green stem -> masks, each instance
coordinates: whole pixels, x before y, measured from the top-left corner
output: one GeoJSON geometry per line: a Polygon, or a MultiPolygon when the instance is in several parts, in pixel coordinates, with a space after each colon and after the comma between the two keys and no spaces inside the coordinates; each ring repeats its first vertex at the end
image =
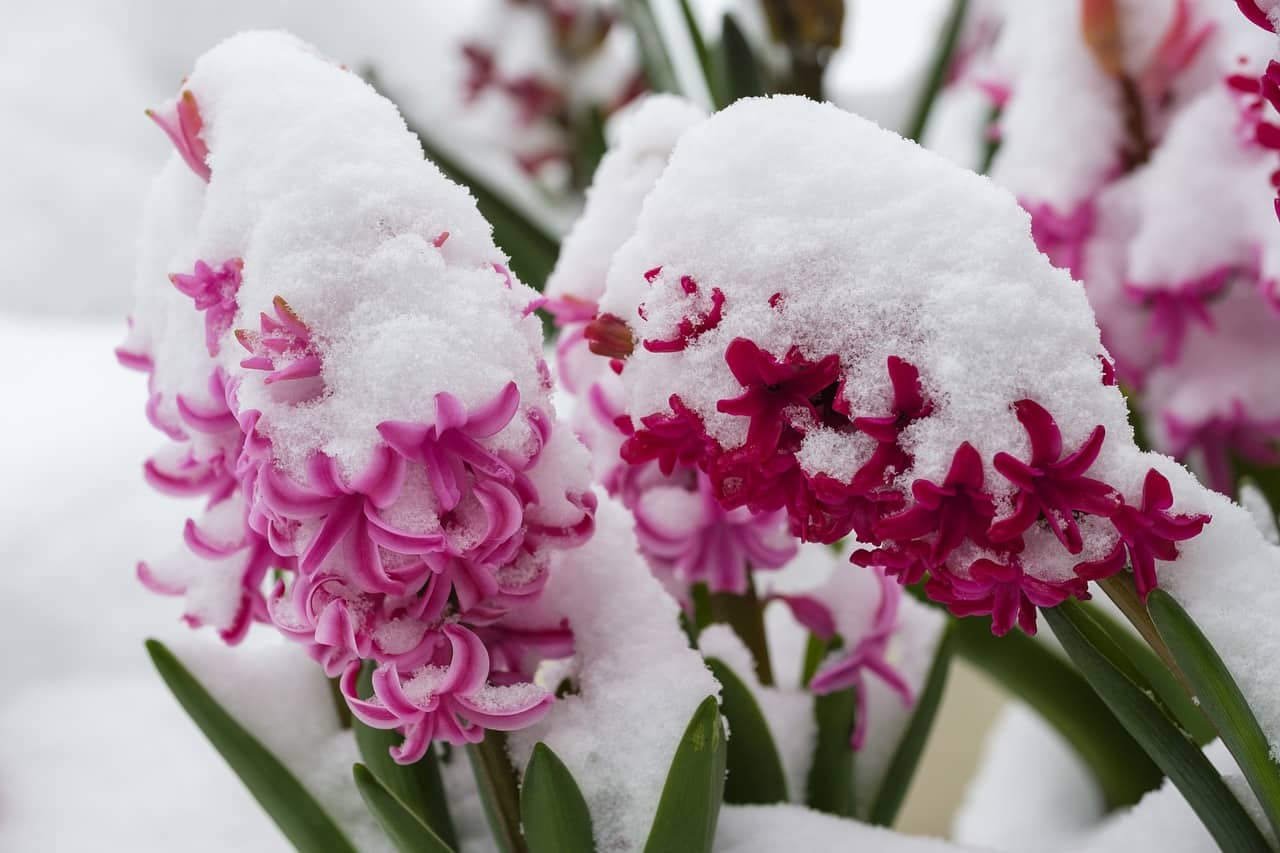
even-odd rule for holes
{"type": "Polygon", "coordinates": [[[953,0],[950,14],[944,25],[937,49],[913,116],[907,127],[907,138],[919,142],[927,125],[933,106],[945,80],[965,20],[969,0],[953,0]]]}
{"type": "Polygon", "coordinates": [[[331,697],[334,703],[334,708],[340,724],[343,729],[351,729],[353,718],[349,707],[341,691],[339,678],[328,678],[331,697]]]}
{"type": "Polygon", "coordinates": [[[757,594],[752,573],[748,572],[746,590],[743,594],[725,593],[708,593],[704,587],[694,589],[695,608],[699,611],[697,620],[700,627],[713,623],[727,624],[739,637],[753,656],[757,677],[763,686],[773,686],[774,680],[764,621],[764,609],[757,594]]]}
{"type": "Polygon", "coordinates": [[[1153,623],[1145,605],[1139,597],[1131,576],[1126,572],[1122,572],[1099,581],[1098,584],[1148,644],[1178,681],[1188,695],[1194,696],[1195,692],[1170,650],[1153,623]]]}
{"type": "Polygon", "coordinates": [[[489,730],[480,743],[468,745],[467,751],[485,812],[499,849],[504,853],[527,853],[527,847],[520,827],[519,788],[515,771],[508,757],[505,733],[489,730]]]}

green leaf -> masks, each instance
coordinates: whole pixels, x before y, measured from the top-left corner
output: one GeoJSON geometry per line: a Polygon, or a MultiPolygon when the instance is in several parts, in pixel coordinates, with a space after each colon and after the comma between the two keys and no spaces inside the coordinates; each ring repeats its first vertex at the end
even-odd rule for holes
{"type": "Polygon", "coordinates": [[[502,195],[446,154],[421,131],[416,130],[426,155],[447,177],[469,189],[476,200],[479,211],[492,225],[495,242],[510,256],[512,269],[523,282],[540,291],[554,266],[559,252],[559,239],[519,210],[502,195]]]}
{"type": "Polygon", "coordinates": [[[679,0],[680,10],[709,93],[716,109],[726,106],[728,102],[722,99],[722,84],[716,72],[714,61],[688,0],[679,0]]]}
{"type": "Polygon", "coordinates": [[[480,743],[467,745],[467,751],[484,811],[499,850],[503,853],[524,853],[527,849],[520,827],[520,798],[514,770],[507,754],[505,733],[489,729],[480,743]]]}
{"type": "MultiPolygon", "coordinates": [[[[411,765],[400,765],[390,757],[389,748],[400,745],[403,738],[397,731],[371,728],[353,717],[352,724],[360,754],[367,768],[387,790],[417,818],[431,828],[440,839],[451,847],[458,847],[456,831],[447,804],[447,798],[434,749],[429,749],[422,759],[411,765]]],[[[373,667],[369,663],[360,673],[359,696],[366,697],[372,694],[370,682],[373,667]]]]}
{"type": "Polygon", "coordinates": [[[922,137],[938,94],[944,84],[966,15],[969,0],[953,0],[951,11],[943,26],[938,44],[914,113],[907,127],[906,138],[919,142],[922,137]]]}
{"type": "Polygon", "coordinates": [[[731,804],[768,804],[788,801],[785,774],[779,754],[767,723],[750,689],[722,660],[708,657],[706,663],[721,686],[721,711],[728,723],[731,734],[727,746],[727,762],[728,774],[724,791],[724,801],[731,804]]]}
{"type": "Polygon", "coordinates": [[[850,742],[856,715],[856,695],[853,689],[815,697],[814,706],[817,734],[810,771],[807,780],[806,804],[813,809],[842,817],[852,817],[857,813],[853,772],[855,755],[850,742]]]}
{"type": "Polygon", "coordinates": [[[148,639],[145,646],[155,667],[170,690],[188,714],[295,848],[303,853],[357,853],[340,828],[281,762],[219,705],[172,653],[160,641],[148,639]]]}
{"type": "Polygon", "coordinates": [[[989,619],[970,617],[955,621],[953,631],[956,653],[979,668],[1040,713],[1059,732],[1091,770],[1110,809],[1134,804],[1147,792],[1158,787],[1165,775],[1117,721],[1105,703],[1098,697],[1077,669],[1055,652],[1017,631],[1000,638],[991,635],[989,619]]]}
{"type": "Polygon", "coordinates": [[[401,853],[454,853],[454,848],[445,842],[410,810],[406,804],[391,793],[364,764],[354,764],[353,769],[354,781],[365,803],[397,850],[401,853]]]}
{"type": "Polygon", "coordinates": [[[681,88],[655,16],[648,0],[622,0],[623,11],[636,36],[640,51],[642,65],[651,91],[681,94],[681,88]]]}
{"type": "Polygon", "coordinates": [[[723,80],[724,105],[743,98],[765,95],[766,87],[760,65],[749,42],[730,13],[723,17],[721,40],[717,50],[718,74],[723,80]]]}
{"type": "Polygon", "coordinates": [[[543,743],[537,743],[525,772],[520,797],[520,809],[526,841],[531,853],[592,853],[594,846],[591,817],[587,805],[575,780],[556,754],[543,743]]]}
{"type": "Polygon", "coordinates": [[[645,853],[708,853],[712,847],[725,785],[726,755],[726,737],[716,700],[714,696],[706,698],[694,713],[675,752],[645,848],[645,853]]]}
{"type": "Polygon", "coordinates": [[[893,824],[918,765],[943,695],[950,667],[953,646],[952,623],[943,628],[931,667],[922,690],[916,701],[906,728],[890,761],[883,780],[868,810],[868,821],[876,825],[889,826],[893,824]]]}
{"type": "Polygon", "coordinates": [[[1197,695],[1200,705],[1215,725],[1258,799],[1276,836],[1280,839],[1280,766],[1273,760],[1269,742],[1235,681],[1214,648],[1178,602],[1164,590],[1156,589],[1148,597],[1148,610],[1162,638],[1197,695]]]}
{"type": "Polygon", "coordinates": [[[581,112],[574,124],[575,145],[573,153],[574,183],[580,190],[588,187],[599,163],[607,149],[607,141],[605,135],[605,123],[601,110],[595,105],[581,112]]]}
{"type": "Polygon", "coordinates": [[[1234,851],[1266,851],[1271,849],[1260,831],[1197,745],[1172,721],[1132,662],[1077,602],[1069,600],[1056,607],[1042,612],[1068,654],[1115,715],[1176,786],[1222,849],[1234,851]]]}
{"type": "Polygon", "coordinates": [[[1117,620],[1106,610],[1093,604],[1084,604],[1085,609],[1093,620],[1104,629],[1121,650],[1132,662],[1174,718],[1198,745],[1203,746],[1217,737],[1217,732],[1202,710],[1192,701],[1186,690],[1167,666],[1138,635],[1117,620]]]}

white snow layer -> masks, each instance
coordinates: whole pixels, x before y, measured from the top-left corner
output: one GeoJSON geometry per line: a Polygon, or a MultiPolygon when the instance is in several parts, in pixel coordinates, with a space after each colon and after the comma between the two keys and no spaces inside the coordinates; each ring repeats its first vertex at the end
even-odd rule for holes
{"type": "Polygon", "coordinates": [[[601,492],[593,539],[574,551],[557,554],[541,603],[567,618],[575,636],[577,693],[558,700],[541,723],[508,736],[515,766],[524,767],[537,741],[545,742],[564,762],[579,784],[592,814],[597,845],[600,850],[642,850],[674,752],[694,711],[707,696],[719,695],[719,688],[697,651],[691,649],[678,623],[678,606],[653,577],[638,552],[629,514],[601,492]]]}

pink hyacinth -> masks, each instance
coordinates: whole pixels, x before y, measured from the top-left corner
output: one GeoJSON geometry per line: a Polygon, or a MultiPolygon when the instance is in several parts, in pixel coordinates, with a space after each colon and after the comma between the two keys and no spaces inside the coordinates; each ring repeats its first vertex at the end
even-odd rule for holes
{"type": "Polygon", "coordinates": [[[264,382],[268,384],[304,380],[290,389],[291,399],[300,400],[316,396],[323,390],[323,382],[319,379],[322,369],[322,361],[313,344],[310,330],[298,317],[282,297],[278,296],[273,300],[274,318],[264,312],[259,314],[259,330],[236,329],[236,339],[252,356],[240,362],[242,367],[267,372],[264,382]]]}
{"type": "Polygon", "coordinates": [[[747,590],[749,571],[781,568],[795,555],[797,545],[788,534],[785,514],[776,512],[755,514],[745,508],[725,509],[719,505],[709,480],[694,469],[688,469],[672,484],[659,487],[651,486],[634,501],[636,531],[641,550],[658,570],[671,573],[684,584],[705,583],[710,591],[742,594],[747,590]],[[686,478],[693,482],[690,488],[678,482],[686,478]]]}
{"type": "Polygon", "coordinates": [[[939,564],[967,539],[986,545],[994,511],[991,495],[983,490],[984,476],[981,458],[972,445],[965,441],[956,450],[949,470],[942,484],[936,484],[922,479],[916,480],[912,487],[913,504],[901,512],[882,519],[876,526],[878,535],[884,539],[903,541],[932,536],[930,559],[939,564]]]}
{"type": "Polygon", "coordinates": [[[820,695],[853,688],[855,696],[854,728],[851,737],[851,748],[860,751],[865,741],[869,718],[865,681],[868,673],[882,680],[899,698],[905,707],[910,707],[914,700],[913,693],[909,685],[887,659],[888,645],[899,625],[898,612],[902,593],[900,587],[886,579],[883,574],[876,572],[880,597],[871,626],[851,650],[841,656],[833,663],[825,665],[815,673],[809,685],[813,692],[820,695]]]}
{"type": "Polygon", "coordinates": [[[434,740],[460,745],[482,741],[486,730],[508,731],[525,728],[544,716],[552,701],[551,695],[531,684],[505,686],[490,684],[490,657],[484,643],[472,632],[459,625],[447,625],[441,630],[449,642],[448,654],[443,662],[432,662],[403,676],[394,662],[380,666],[373,675],[373,696],[365,700],[357,694],[358,661],[347,667],[341,679],[341,689],[353,713],[364,723],[378,729],[398,729],[406,733],[404,742],[390,750],[397,763],[412,764],[421,758],[434,740]]]}
{"type": "Polygon", "coordinates": [[[207,183],[210,179],[211,171],[207,162],[209,150],[201,137],[203,123],[195,96],[190,90],[184,89],[178,97],[155,110],[147,110],[146,114],[166,133],[183,159],[195,174],[207,183]]]}
{"type": "Polygon", "coordinates": [[[155,592],[185,595],[185,619],[237,642],[257,620],[302,645],[330,676],[352,675],[366,663],[377,670],[374,697],[347,695],[357,713],[406,735],[398,760],[421,758],[432,739],[473,743],[486,728],[515,729],[536,721],[553,699],[531,680],[541,662],[573,653],[572,627],[536,606],[555,567],[554,551],[576,547],[592,535],[596,500],[585,472],[585,453],[554,420],[536,310],[542,302],[507,267],[471,197],[421,157],[391,103],[287,36],[257,33],[238,37],[201,64],[179,100],[154,116],[210,190],[192,194],[182,172],[164,171],[151,205],[186,199],[183,217],[149,217],[136,318],[119,360],[149,374],[148,416],[172,441],[145,466],[148,480],[165,492],[208,499],[202,514],[188,521],[178,555],[139,564],[138,577],[155,592]],[[168,259],[179,245],[203,252],[215,244],[226,251],[218,262],[192,258],[190,272],[156,274],[152,257],[168,259]],[[336,166],[353,170],[340,205],[323,196],[333,188],[313,180],[336,166]],[[238,362],[219,349],[239,317],[235,337],[246,353],[238,362]],[[284,143],[285,129],[327,143],[302,150],[284,143]],[[205,139],[217,139],[229,154],[210,170],[205,139]],[[192,91],[217,93],[217,108],[200,114],[192,91]],[[384,189],[408,187],[388,209],[384,189]],[[371,120],[356,124],[340,103],[371,120]],[[334,238],[365,233],[373,242],[334,238]],[[478,327],[486,343],[471,348],[478,327]]]}
{"type": "Polygon", "coordinates": [[[1024,201],[1023,205],[1031,217],[1031,233],[1037,247],[1056,265],[1070,272],[1074,278],[1081,279],[1084,273],[1085,244],[1094,230],[1096,215],[1091,201],[1085,201],[1069,212],[1064,214],[1048,203],[1024,201]]]}
{"type": "Polygon", "coordinates": [[[206,344],[210,356],[217,355],[220,347],[219,339],[232,325],[238,306],[236,298],[242,279],[243,260],[239,258],[232,258],[215,269],[203,261],[197,261],[191,274],[171,274],[170,279],[178,290],[194,300],[196,308],[205,312],[206,344]]]}

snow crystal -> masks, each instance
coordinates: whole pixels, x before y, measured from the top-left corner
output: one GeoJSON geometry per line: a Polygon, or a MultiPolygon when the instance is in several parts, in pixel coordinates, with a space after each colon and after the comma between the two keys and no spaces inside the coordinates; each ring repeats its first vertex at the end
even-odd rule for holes
{"type": "Polygon", "coordinates": [[[873,826],[815,811],[800,806],[786,804],[762,806],[726,806],[721,811],[714,851],[718,853],[757,853],[768,850],[803,850],[810,851],[873,850],[882,853],[955,853],[976,849],[939,840],[913,837],[896,833],[887,828],[873,826]]]}
{"type": "MultiPolygon", "coordinates": [[[[204,56],[185,85],[200,105],[213,176],[206,190],[196,176],[171,163],[158,183],[144,236],[135,328],[151,345],[162,412],[170,416],[175,394],[201,394],[212,364],[191,347],[191,328],[203,320],[166,280],[169,273],[190,270],[196,260],[244,259],[235,328],[255,327],[258,312],[271,313],[274,298],[281,297],[311,331],[323,365],[324,395],[305,403],[279,402],[261,372],[239,368],[245,353],[229,332],[222,336],[218,362],[239,380],[239,406],[263,411],[259,429],[273,439],[287,469],[296,474],[316,449],[336,456],[346,473],[362,469],[377,439],[376,425],[385,420],[432,421],[434,394],[447,389],[469,407],[489,401],[510,380],[518,383],[524,409],[546,402],[536,370],[542,334],[534,317],[512,322],[536,295],[497,267],[505,264],[470,196],[423,159],[420,146],[392,105],[354,75],[318,58],[301,43],[281,34],[253,33],[233,38],[204,56]],[[439,248],[433,243],[446,230],[449,237],[439,248]]],[[[529,441],[526,419],[517,417],[492,443],[499,449],[517,449],[529,441]]]]}
{"type": "Polygon", "coordinates": [[[1105,801],[1090,771],[1074,750],[1038,713],[1015,701],[1007,706],[991,729],[978,770],[953,821],[953,836],[957,841],[1012,853],[1040,853],[1063,848],[1067,841],[1097,823],[1105,813],[1105,801]]]}

